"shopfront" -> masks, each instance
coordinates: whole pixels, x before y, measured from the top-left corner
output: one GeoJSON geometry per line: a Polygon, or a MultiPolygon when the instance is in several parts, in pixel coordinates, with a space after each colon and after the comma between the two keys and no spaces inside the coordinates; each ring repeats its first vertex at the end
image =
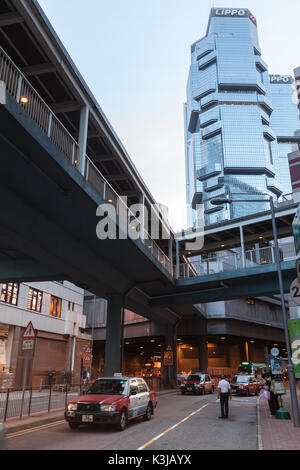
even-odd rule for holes
{"type": "Polygon", "coordinates": [[[9,325],[1,324],[0,322],[0,389],[5,389],[11,386],[13,381],[13,376],[12,372],[10,368],[10,351],[11,343],[9,335],[10,331],[9,325]]]}

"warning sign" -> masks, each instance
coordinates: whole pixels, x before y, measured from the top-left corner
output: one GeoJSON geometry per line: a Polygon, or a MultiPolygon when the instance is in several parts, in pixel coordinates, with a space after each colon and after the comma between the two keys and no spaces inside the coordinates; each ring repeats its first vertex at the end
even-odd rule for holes
{"type": "Polygon", "coordinates": [[[29,323],[26,328],[22,336],[23,339],[35,339],[37,336],[37,334],[33,326],[32,322],[29,322],[29,323]]]}
{"type": "Polygon", "coordinates": [[[90,353],[85,353],[83,356],[83,367],[90,367],[92,363],[92,354],[90,353]]]}
{"type": "Polygon", "coordinates": [[[173,351],[169,350],[164,352],[164,365],[167,366],[173,366],[174,364],[174,360],[173,351]]]}

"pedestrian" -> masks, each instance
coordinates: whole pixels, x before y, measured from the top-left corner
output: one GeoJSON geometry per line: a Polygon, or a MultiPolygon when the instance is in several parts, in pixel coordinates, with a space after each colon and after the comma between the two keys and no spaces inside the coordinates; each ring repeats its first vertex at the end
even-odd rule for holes
{"type": "Polygon", "coordinates": [[[269,397],[268,402],[271,416],[275,416],[278,409],[280,408],[277,395],[273,393],[271,385],[272,385],[272,377],[271,373],[267,373],[262,376],[265,380],[265,382],[263,387],[268,393],[269,391],[269,397]]]}
{"type": "Polygon", "coordinates": [[[224,419],[228,418],[229,410],[229,398],[232,399],[232,392],[230,384],[226,379],[226,378],[223,374],[218,384],[218,397],[220,400],[221,412],[221,416],[219,416],[220,419],[224,419]]]}

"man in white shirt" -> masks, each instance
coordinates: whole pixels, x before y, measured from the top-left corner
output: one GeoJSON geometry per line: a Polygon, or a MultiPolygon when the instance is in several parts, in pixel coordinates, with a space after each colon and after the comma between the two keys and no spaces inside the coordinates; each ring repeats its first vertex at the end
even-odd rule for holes
{"type": "Polygon", "coordinates": [[[219,418],[223,419],[228,418],[229,406],[229,396],[231,400],[232,398],[232,392],[231,388],[230,383],[226,380],[224,375],[222,375],[220,380],[218,384],[218,398],[220,399],[221,411],[221,415],[219,418]]]}

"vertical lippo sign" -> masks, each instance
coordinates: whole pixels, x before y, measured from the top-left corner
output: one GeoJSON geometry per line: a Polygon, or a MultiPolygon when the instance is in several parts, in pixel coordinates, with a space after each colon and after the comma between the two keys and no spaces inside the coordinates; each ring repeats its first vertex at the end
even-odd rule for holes
{"type": "Polygon", "coordinates": [[[6,104],[6,89],[5,82],[1,81],[0,82],[0,104],[6,104]]]}
{"type": "Polygon", "coordinates": [[[288,323],[289,332],[291,344],[292,354],[292,362],[294,366],[295,375],[296,379],[300,379],[300,319],[296,319],[292,320],[289,320],[288,323]]]}

